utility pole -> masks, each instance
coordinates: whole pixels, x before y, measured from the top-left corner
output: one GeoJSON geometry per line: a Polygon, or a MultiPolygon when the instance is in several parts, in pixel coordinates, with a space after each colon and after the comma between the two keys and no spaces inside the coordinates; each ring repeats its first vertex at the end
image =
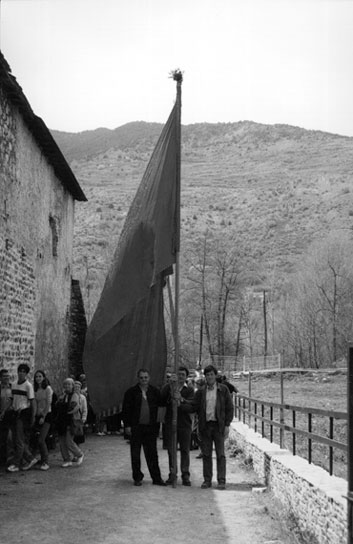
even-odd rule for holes
{"type": "Polygon", "coordinates": [[[266,367],[266,359],[268,352],[268,341],[267,320],[267,306],[266,295],[266,291],[267,290],[263,289],[263,308],[264,328],[264,355],[265,369],[266,367]]]}
{"type": "Polygon", "coordinates": [[[353,544],[353,456],[353,382],[353,344],[350,344],[348,348],[348,353],[347,362],[348,366],[347,371],[347,391],[348,425],[347,431],[348,431],[347,472],[348,487],[347,494],[348,505],[347,508],[347,531],[348,535],[347,544],[353,544]]]}

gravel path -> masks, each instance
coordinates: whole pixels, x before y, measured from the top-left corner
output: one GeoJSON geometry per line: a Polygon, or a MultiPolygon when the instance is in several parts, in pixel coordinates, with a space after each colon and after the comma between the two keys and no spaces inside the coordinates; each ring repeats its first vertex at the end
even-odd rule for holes
{"type": "MultiPolygon", "coordinates": [[[[270,495],[254,492],[261,484],[251,470],[247,469],[236,459],[229,457],[227,463],[227,489],[223,491],[215,489],[199,489],[202,482],[202,461],[196,459],[197,451],[191,451],[191,471],[192,487],[184,487],[178,484],[176,488],[153,486],[146,467],[143,462],[145,477],[143,487],[133,487],[131,477],[129,446],[121,436],[89,436],[84,444],[85,458],[82,466],[64,469],[60,467],[61,459],[58,450],[50,453],[50,471],[43,472],[35,468],[29,471],[10,474],[1,469],[0,476],[0,542],[8,544],[156,544],[207,544],[291,544],[295,542],[277,518],[270,495]]],[[[166,451],[162,450],[159,440],[159,457],[163,477],[167,478],[168,468],[166,451]]]]}

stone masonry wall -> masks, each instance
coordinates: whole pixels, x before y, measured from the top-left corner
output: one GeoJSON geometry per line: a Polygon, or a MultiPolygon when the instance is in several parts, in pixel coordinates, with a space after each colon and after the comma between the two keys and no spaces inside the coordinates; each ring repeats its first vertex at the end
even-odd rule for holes
{"type": "Polygon", "coordinates": [[[68,350],[70,334],[70,311],[74,207],[73,197],[56,176],[54,170],[24,122],[16,106],[9,102],[6,95],[2,90],[0,80],[0,195],[1,273],[6,283],[0,283],[0,295],[2,302],[0,309],[0,350],[1,363],[15,365],[27,357],[32,370],[41,369],[47,372],[55,388],[61,389],[62,380],[68,375],[68,350]],[[31,289],[32,314],[26,301],[26,311],[16,313],[15,306],[20,307],[11,296],[7,291],[10,280],[16,293],[16,299],[27,300],[31,289]],[[7,240],[12,250],[4,248],[7,240]],[[7,348],[11,337],[11,350],[7,348]]]}
{"type": "Polygon", "coordinates": [[[231,425],[230,442],[236,444],[247,456],[251,457],[255,471],[281,502],[283,506],[296,520],[304,538],[311,542],[315,539],[320,544],[341,544],[347,541],[347,502],[344,496],[347,492],[347,482],[341,478],[331,476],[324,470],[291,453],[270,442],[241,422],[235,421],[231,425]]]}
{"type": "Polygon", "coordinates": [[[83,372],[82,358],[84,347],[87,325],[82,295],[79,282],[78,280],[72,280],[72,282],[70,316],[70,334],[69,357],[69,372],[77,377],[83,372]]]}
{"type": "Polygon", "coordinates": [[[16,368],[19,363],[25,362],[32,367],[34,360],[34,315],[36,286],[33,268],[23,250],[16,247],[11,241],[0,236],[0,313],[1,317],[0,324],[0,368],[7,368],[12,375],[12,380],[17,376],[16,368]]]}

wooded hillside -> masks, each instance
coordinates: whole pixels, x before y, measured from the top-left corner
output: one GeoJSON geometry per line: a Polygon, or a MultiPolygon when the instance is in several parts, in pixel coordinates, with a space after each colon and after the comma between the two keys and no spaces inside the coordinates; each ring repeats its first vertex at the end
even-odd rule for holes
{"type": "MultiPolygon", "coordinates": [[[[331,363],[345,353],[345,344],[353,322],[353,312],[350,307],[352,293],[347,262],[333,277],[346,277],[340,300],[332,300],[342,288],[327,278],[319,288],[313,281],[310,294],[316,302],[321,292],[327,295],[313,316],[301,325],[295,315],[302,320],[305,312],[299,305],[298,295],[291,301],[297,283],[300,294],[310,287],[305,279],[300,287],[299,277],[305,277],[303,266],[312,279],[316,265],[307,260],[328,251],[327,246],[342,249],[344,260],[350,253],[353,223],[352,173],[353,169],[353,138],[284,125],[265,125],[244,121],[239,123],[197,124],[182,127],[182,209],[181,300],[182,322],[181,330],[183,351],[188,361],[195,362],[199,353],[201,314],[203,318],[204,352],[208,355],[260,354],[282,351],[289,361],[314,366],[331,363]],[[338,315],[345,299],[344,315],[338,315]]],[[[53,131],[53,135],[69,162],[88,199],[88,203],[76,206],[74,277],[81,281],[88,319],[92,316],[112,258],[124,219],[162,127],[156,123],[133,122],[113,130],[101,129],[74,134],[53,131]]],[[[302,304],[311,298],[307,292],[302,304]]]]}

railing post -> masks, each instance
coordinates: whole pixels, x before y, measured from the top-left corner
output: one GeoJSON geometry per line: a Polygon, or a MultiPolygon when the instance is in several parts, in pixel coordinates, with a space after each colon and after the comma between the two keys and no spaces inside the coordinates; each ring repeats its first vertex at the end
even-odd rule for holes
{"type": "MultiPolygon", "coordinates": [[[[310,437],[308,440],[308,461],[310,465],[312,461],[312,440],[310,437]]],[[[311,433],[312,433],[312,414],[310,413],[308,413],[308,432],[311,433]]]]}
{"type": "Polygon", "coordinates": [[[347,464],[348,472],[347,476],[348,484],[348,490],[347,526],[348,544],[353,544],[353,531],[352,533],[353,522],[352,518],[353,506],[353,344],[350,344],[348,348],[348,354],[347,361],[348,365],[347,372],[347,384],[348,424],[347,428],[348,432],[348,439],[347,464]]]}
{"type": "Polygon", "coordinates": [[[262,424],[262,436],[264,439],[265,435],[265,426],[263,418],[264,418],[264,406],[265,405],[261,404],[261,408],[262,424]]]}
{"type": "MultiPolygon", "coordinates": [[[[293,455],[296,455],[296,435],[295,431],[293,431],[292,436],[292,441],[293,455]]],[[[294,430],[296,427],[296,414],[295,410],[292,410],[292,424],[294,430]]]]}
{"type": "MultiPolygon", "coordinates": [[[[333,474],[333,448],[331,445],[329,448],[329,472],[332,477],[333,474]]],[[[329,419],[329,437],[332,441],[333,438],[334,430],[334,418],[331,416],[329,419]]]]}
{"type": "Polygon", "coordinates": [[[254,429],[256,433],[257,431],[257,402],[255,402],[254,405],[254,429]]]}
{"type": "Polygon", "coordinates": [[[273,406],[271,406],[270,409],[270,418],[271,422],[270,429],[270,441],[272,444],[273,440],[273,427],[272,423],[273,419],[273,406]]]}

